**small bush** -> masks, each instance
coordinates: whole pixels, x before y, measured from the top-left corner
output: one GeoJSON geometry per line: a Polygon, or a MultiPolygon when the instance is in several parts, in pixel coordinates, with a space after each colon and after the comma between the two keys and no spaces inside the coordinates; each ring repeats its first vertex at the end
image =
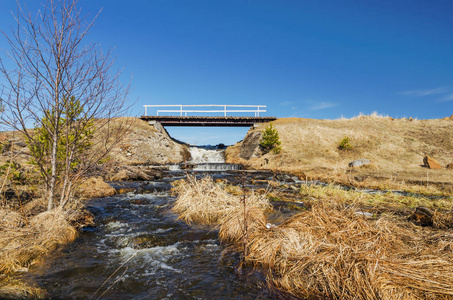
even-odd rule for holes
{"type": "Polygon", "coordinates": [[[276,154],[280,153],[281,151],[281,146],[280,148],[281,143],[279,139],[279,135],[277,130],[271,122],[263,131],[263,135],[260,141],[260,146],[262,150],[266,153],[270,152],[271,151],[276,154]]]}
{"type": "Polygon", "coordinates": [[[4,175],[8,174],[8,177],[12,182],[21,184],[26,182],[26,178],[24,177],[23,170],[18,162],[7,160],[6,164],[0,165],[0,175],[4,175]],[[10,169],[8,172],[8,168],[10,169]]]}
{"type": "Polygon", "coordinates": [[[338,147],[339,150],[349,150],[353,148],[348,137],[344,137],[341,141],[338,147]]]}

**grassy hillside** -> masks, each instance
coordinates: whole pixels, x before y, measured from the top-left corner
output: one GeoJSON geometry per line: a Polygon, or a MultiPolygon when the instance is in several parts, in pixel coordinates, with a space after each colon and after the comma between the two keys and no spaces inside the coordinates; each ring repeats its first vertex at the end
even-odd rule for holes
{"type": "MultiPolygon", "coordinates": [[[[243,143],[238,143],[227,150],[227,161],[232,162],[239,162],[251,168],[264,169],[269,169],[299,173],[303,178],[333,181],[361,186],[387,188],[405,188],[412,186],[410,190],[436,191],[451,192],[453,184],[453,170],[446,170],[445,166],[453,162],[453,118],[429,120],[396,119],[374,115],[370,116],[361,116],[349,119],[325,120],[286,118],[273,122],[279,133],[282,146],[282,152],[276,155],[271,153],[246,160],[238,157],[243,143]],[[422,167],[424,155],[429,155],[435,159],[443,166],[443,170],[433,170],[422,167]],[[349,168],[348,163],[357,159],[368,159],[373,163],[367,167],[355,168],[349,168]],[[339,145],[344,137],[348,137],[352,148],[348,150],[340,150],[339,145]]],[[[264,125],[258,128],[250,130],[248,134],[264,130],[264,125]]]]}

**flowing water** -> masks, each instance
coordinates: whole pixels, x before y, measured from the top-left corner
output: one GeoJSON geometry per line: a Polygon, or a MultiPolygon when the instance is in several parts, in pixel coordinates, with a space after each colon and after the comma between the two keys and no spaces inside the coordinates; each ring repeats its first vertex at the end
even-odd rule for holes
{"type": "MultiPolygon", "coordinates": [[[[200,226],[190,226],[179,220],[171,210],[175,197],[169,193],[172,181],[184,178],[187,169],[182,171],[179,164],[178,168],[170,169],[162,180],[151,182],[115,182],[110,184],[117,189],[130,192],[114,196],[91,200],[88,204],[88,208],[95,216],[97,227],[86,229],[75,242],[54,252],[44,265],[32,267],[26,277],[48,291],[52,298],[57,299],[272,299],[276,296],[266,290],[262,274],[248,270],[242,274],[236,274],[235,267],[240,259],[233,254],[225,255],[224,247],[219,243],[216,229],[200,226]]],[[[224,163],[222,153],[216,150],[206,151],[199,149],[193,149],[192,171],[204,167],[204,172],[195,172],[200,176],[207,173],[215,179],[226,179],[232,182],[240,182],[242,174],[231,170],[235,167],[224,163]]],[[[305,184],[325,185],[321,182],[303,182],[294,177],[263,172],[250,172],[249,179],[255,179],[253,186],[248,187],[265,188],[266,180],[275,180],[296,185],[305,184]]],[[[271,202],[279,213],[267,219],[277,223],[297,212],[286,208],[287,202],[271,202]]],[[[292,202],[297,205],[303,206],[303,202],[292,202]]]]}
{"type": "Polygon", "coordinates": [[[197,164],[204,163],[225,163],[224,154],[224,149],[218,149],[217,147],[213,146],[205,146],[203,147],[191,147],[190,146],[189,151],[191,155],[191,163],[197,164]]]}
{"type": "Polygon", "coordinates": [[[185,163],[170,165],[169,169],[173,171],[187,170],[198,171],[217,171],[219,172],[231,170],[240,170],[243,166],[236,164],[229,164],[225,163],[224,152],[225,148],[220,148],[216,146],[212,146],[198,146],[190,147],[189,151],[191,155],[191,160],[185,163]]]}
{"type": "MultiPolygon", "coordinates": [[[[184,177],[184,172],[172,171],[169,176],[159,181],[146,183],[116,182],[111,184],[116,188],[135,189],[135,191],[114,196],[91,200],[88,204],[88,208],[95,216],[97,227],[86,229],[75,242],[52,253],[52,259],[37,268],[32,268],[27,277],[49,292],[53,299],[220,299],[273,299],[272,295],[263,287],[264,281],[260,274],[235,275],[235,265],[240,260],[234,254],[223,255],[224,248],[217,239],[217,231],[207,227],[185,225],[170,209],[176,198],[169,193],[171,181],[184,177]]],[[[210,172],[216,177],[237,177],[238,173],[210,172]]],[[[202,160],[208,154],[198,151],[202,160]]]]}

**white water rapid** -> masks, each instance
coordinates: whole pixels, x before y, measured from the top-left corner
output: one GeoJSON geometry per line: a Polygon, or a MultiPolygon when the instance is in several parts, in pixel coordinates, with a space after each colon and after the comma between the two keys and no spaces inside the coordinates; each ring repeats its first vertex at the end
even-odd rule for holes
{"type": "Polygon", "coordinates": [[[201,148],[203,147],[190,147],[189,151],[191,155],[191,158],[190,163],[194,164],[213,163],[225,163],[224,154],[224,150],[214,149],[208,149],[207,147],[201,148]]]}
{"type": "Polygon", "coordinates": [[[225,149],[218,149],[217,147],[209,146],[191,146],[189,151],[191,155],[191,160],[186,163],[188,164],[181,164],[169,166],[169,170],[174,171],[179,171],[183,168],[195,171],[221,171],[236,170],[240,169],[240,165],[234,164],[229,164],[225,163],[224,153],[225,149]]]}

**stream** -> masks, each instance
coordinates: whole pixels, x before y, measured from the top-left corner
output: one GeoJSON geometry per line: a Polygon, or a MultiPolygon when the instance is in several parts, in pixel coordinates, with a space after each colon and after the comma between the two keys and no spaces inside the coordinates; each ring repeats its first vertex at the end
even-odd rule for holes
{"type": "MultiPolygon", "coordinates": [[[[190,226],[177,219],[177,215],[170,210],[175,197],[170,194],[171,182],[184,177],[186,172],[173,167],[162,180],[147,183],[133,182],[115,182],[109,183],[115,188],[131,191],[120,195],[90,200],[87,205],[88,210],[95,215],[96,227],[86,228],[74,242],[53,252],[52,257],[38,267],[32,267],[26,277],[46,290],[53,299],[274,299],[273,295],[266,289],[262,275],[253,272],[246,275],[236,275],[234,271],[238,260],[233,254],[223,255],[224,248],[217,239],[218,231],[204,226],[190,226]]],[[[228,178],[233,179],[239,176],[238,171],[231,171],[231,166],[221,167],[224,163],[218,150],[194,149],[199,154],[192,163],[203,165],[203,172],[197,172],[197,177],[207,173],[216,178],[228,178]],[[212,162],[212,156],[216,161],[212,162]]]]}
{"type": "MultiPolygon", "coordinates": [[[[192,160],[186,164],[169,165],[162,179],[150,182],[111,182],[112,187],[124,192],[116,196],[94,199],[88,202],[86,208],[95,215],[96,227],[85,229],[74,242],[53,252],[50,259],[34,267],[24,277],[47,291],[52,299],[274,299],[278,297],[267,289],[263,276],[259,271],[245,270],[240,275],[235,272],[240,257],[236,254],[225,251],[225,246],[219,243],[217,230],[206,226],[194,225],[190,226],[178,219],[177,215],[170,210],[176,198],[170,191],[172,182],[184,178],[187,173],[193,173],[198,177],[209,175],[215,180],[219,179],[238,184],[246,173],[248,188],[267,189],[267,180],[276,180],[282,184],[294,185],[295,191],[302,184],[327,185],[318,181],[307,182],[301,181],[296,177],[261,171],[241,171],[239,165],[224,164],[222,150],[211,148],[191,148],[192,160]]],[[[277,224],[305,208],[301,201],[289,202],[273,201],[274,213],[268,216],[268,221],[277,224]]],[[[361,190],[366,193],[379,193],[387,191],[361,190]]]]}

